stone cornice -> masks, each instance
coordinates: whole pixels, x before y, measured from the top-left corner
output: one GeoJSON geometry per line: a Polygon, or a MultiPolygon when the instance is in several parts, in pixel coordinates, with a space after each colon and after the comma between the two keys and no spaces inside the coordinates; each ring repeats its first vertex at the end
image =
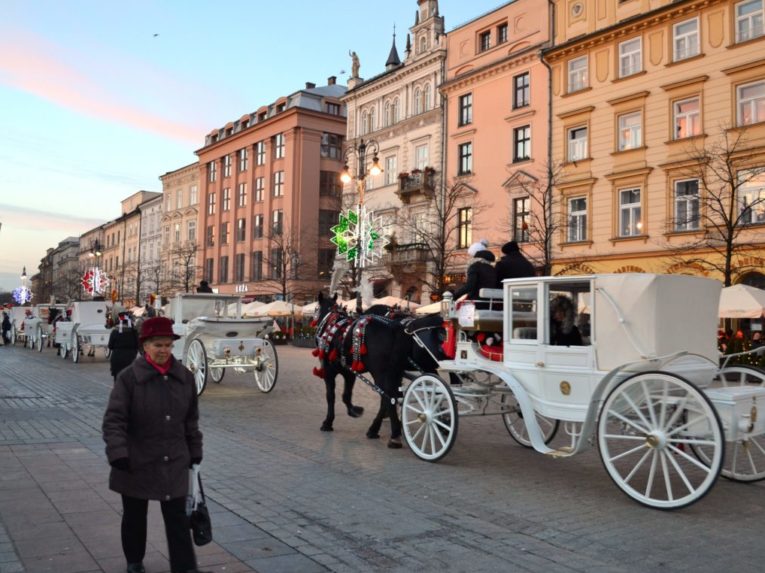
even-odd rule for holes
{"type": "Polygon", "coordinates": [[[479,82],[492,76],[497,75],[519,66],[532,62],[541,60],[540,55],[540,50],[546,43],[541,43],[509,55],[502,60],[488,64],[442,83],[438,90],[445,95],[455,91],[461,90],[468,86],[479,82]]]}
{"type": "Polygon", "coordinates": [[[595,108],[594,105],[587,106],[564,112],[556,115],[560,119],[566,119],[574,116],[589,113],[591,113],[595,108]]]}
{"type": "Polygon", "coordinates": [[[649,89],[644,91],[636,92],[636,93],[621,97],[609,100],[606,101],[609,105],[614,106],[634,100],[647,98],[650,93],[649,89]]]}
{"type": "Polygon", "coordinates": [[[761,58],[761,59],[753,61],[737,66],[721,70],[724,74],[729,75],[733,75],[750,70],[755,68],[759,68],[765,66],[765,58],[761,58]]]}
{"type": "Polygon", "coordinates": [[[709,79],[709,75],[701,75],[695,77],[666,84],[660,86],[661,89],[665,91],[670,91],[691,85],[705,82],[709,79]]]}

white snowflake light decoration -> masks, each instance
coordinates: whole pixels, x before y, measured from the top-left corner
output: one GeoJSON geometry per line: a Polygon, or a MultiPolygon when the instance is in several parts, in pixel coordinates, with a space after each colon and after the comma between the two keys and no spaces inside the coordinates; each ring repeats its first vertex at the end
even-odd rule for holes
{"type": "Polygon", "coordinates": [[[104,293],[109,284],[109,280],[107,275],[101,271],[100,267],[92,267],[85,272],[82,279],[82,286],[88,294],[94,295],[99,295],[104,293]]]}

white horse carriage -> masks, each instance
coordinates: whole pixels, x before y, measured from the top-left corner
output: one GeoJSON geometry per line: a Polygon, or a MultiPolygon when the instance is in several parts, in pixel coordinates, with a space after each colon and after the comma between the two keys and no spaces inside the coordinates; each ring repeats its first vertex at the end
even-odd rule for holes
{"type": "Polygon", "coordinates": [[[108,346],[111,330],[107,325],[108,307],[105,301],[78,301],[70,304],[71,314],[69,321],[60,321],[56,323],[55,341],[59,346],[59,354],[63,359],[69,355],[74,363],[78,363],[86,348],[89,356],[94,356],[97,348],[103,348],[106,359],[111,355],[108,346]]]}
{"type": "Polygon", "coordinates": [[[30,348],[35,348],[41,353],[46,343],[52,340],[53,326],[50,321],[51,314],[64,313],[66,309],[66,304],[39,304],[34,306],[33,317],[28,317],[24,319],[25,330],[27,334],[26,346],[30,348]]]}
{"type": "Polygon", "coordinates": [[[174,321],[173,331],[181,337],[173,347],[174,356],[183,362],[194,374],[198,396],[206,389],[208,374],[214,382],[220,383],[227,369],[233,368],[237,373],[252,371],[257,387],[266,394],[273,389],[278,377],[278,356],[272,342],[267,338],[273,327],[273,318],[242,318],[241,296],[201,293],[193,294],[177,294],[171,301],[167,316],[174,321]]]}
{"type": "Polygon", "coordinates": [[[457,325],[454,359],[439,361],[440,372],[456,374],[463,384],[450,384],[437,375],[420,375],[406,387],[402,405],[403,432],[413,453],[423,460],[436,461],[448,453],[456,438],[460,416],[500,414],[511,436],[522,445],[554,458],[568,458],[596,441],[604,467],[616,485],[634,500],[651,507],[674,510],[703,498],[720,474],[735,481],[755,481],[765,478],[765,416],[758,413],[765,400],[765,371],[743,366],[720,368],[716,339],[720,282],[681,275],[620,274],[575,277],[546,277],[506,280],[502,289],[483,290],[480,296],[492,299],[481,308],[444,299],[443,317],[457,325]],[[563,313],[557,313],[564,298],[575,316],[567,318],[569,338],[567,346],[553,343],[563,313]],[[500,348],[481,346],[476,331],[503,333],[500,348]],[[560,425],[569,436],[564,445],[550,446],[560,425]],[[581,319],[588,317],[592,332],[581,319]]]}
{"type": "Polygon", "coordinates": [[[17,342],[21,342],[25,347],[28,343],[28,332],[25,327],[25,321],[27,317],[27,311],[31,312],[32,307],[13,306],[9,310],[9,317],[11,324],[10,336],[11,338],[11,344],[15,345],[17,342]]]}

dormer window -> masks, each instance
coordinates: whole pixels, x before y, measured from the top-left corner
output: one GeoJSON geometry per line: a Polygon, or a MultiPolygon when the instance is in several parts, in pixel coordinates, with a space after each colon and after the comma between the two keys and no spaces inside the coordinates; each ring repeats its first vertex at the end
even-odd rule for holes
{"type": "Polygon", "coordinates": [[[490,49],[491,45],[491,31],[486,31],[479,34],[479,52],[484,52],[490,49]]]}

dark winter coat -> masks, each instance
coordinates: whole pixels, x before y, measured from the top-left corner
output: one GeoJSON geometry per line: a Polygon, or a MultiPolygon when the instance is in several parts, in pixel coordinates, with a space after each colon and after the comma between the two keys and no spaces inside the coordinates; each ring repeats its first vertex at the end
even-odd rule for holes
{"type": "Polygon", "coordinates": [[[119,326],[114,328],[110,334],[108,343],[108,347],[111,351],[110,360],[110,370],[113,377],[117,376],[119,372],[131,364],[137,355],[139,347],[137,330],[123,325],[121,334],[119,331],[119,326]]]}
{"type": "Polygon", "coordinates": [[[494,255],[489,251],[479,251],[469,263],[466,283],[454,293],[455,300],[467,293],[468,299],[475,300],[479,298],[480,289],[485,288],[495,288],[496,284],[496,273],[493,265],[494,255]]]}
{"type": "Polygon", "coordinates": [[[132,364],[118,375],[104,416],[102,429],[109,464],[121,458],[129,458],[129,472],[112,467],[109,483],[110,489],[124,495],[141,499],[168,500],[186,496],[188,489],[188,470],[192,458],[202,459],[202,434],[198,428],[198,404],[193,374],[175,359],[167,375],[161,374],[140,355],[132,364]]]}
{"type": "Polygon", "coordinates": [[[515,252],[503,255],[496,264],[496,277],[497,279],[496,288],[501,288],[503,279],[532,277],[536,275],[533,264],[525,258],[521,252],[515,252]]]}

